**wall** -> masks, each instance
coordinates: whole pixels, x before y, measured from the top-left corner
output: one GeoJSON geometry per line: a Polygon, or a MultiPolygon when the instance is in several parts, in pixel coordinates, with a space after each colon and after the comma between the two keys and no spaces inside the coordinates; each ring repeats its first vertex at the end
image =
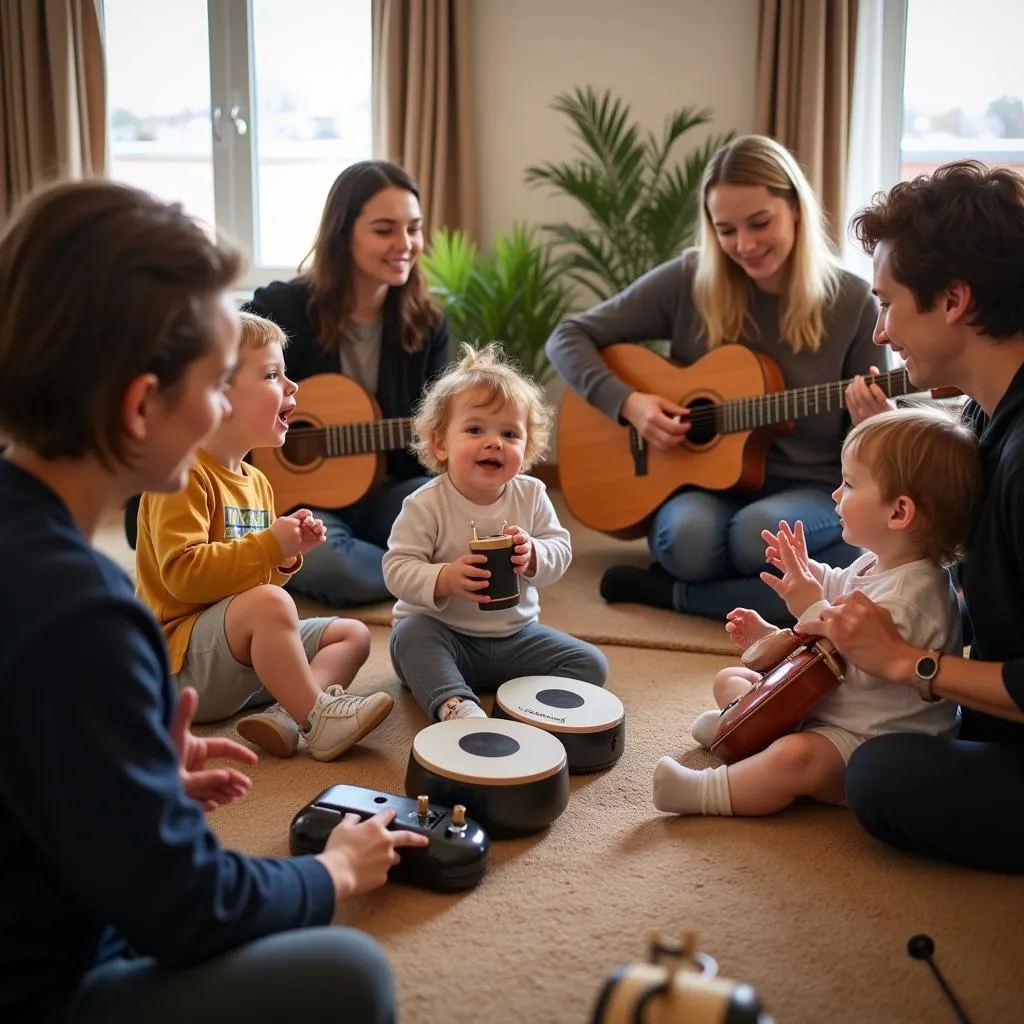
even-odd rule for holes
{"type": "Polygon", "coordinates": [[[496,229],[508,230],[516,220],[534,223],[579,217],[573,204],[542,189],[526,188],[522,173],[528,165],[571,157],[573,148],[566,117],[548,107],[557,94],[591,84],[599,93],[607,88],[630,105],[637,120],[660,135],[667,113],[682,106],[711,107],[715,116],[708,129],[695,129],[677,145],[681,155],[689,139],[700,141],[708,134],[730,130],[740,133],[753,131],[758,0],[525,0],[474,0],[475,74],[478,131],[481,231],[485,245],[496,229]]]}

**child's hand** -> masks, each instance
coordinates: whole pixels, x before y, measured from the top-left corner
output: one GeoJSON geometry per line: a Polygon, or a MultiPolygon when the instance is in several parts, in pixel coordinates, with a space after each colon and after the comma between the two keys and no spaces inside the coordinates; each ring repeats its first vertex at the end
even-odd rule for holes
{"type": "Polygon", "coordinates": [[[726,615],[726,630],[732,640],[741,650],[745,650],[752,644],[766,635],[776,632],[776,627],[769,623],[753,610],[744,608],[735,608],[726,615]]]}
{"type": "Polygon", "coordinates": [[[284,559],[291,560],[322,543],[326,536],[326,531],[322,521],[314,518],[309,509],[300,509],[288,515],[279,517],[271,524],[270,529],[280,544],[284,559]]]}
{"type": "Polygon", "coordinates": [[[481,605],[491,599],[475,592],[487,588],[491,572],[482,566],[488,560],[485,554],[466,554],[454,561],[443,565],[435,583],[435,594],[436,598],[459,597],[481,605]]]}
{"type": "Polygon", "coordinates": [[[780,552],[780,537],[786,537],[797,560],[807,567],[810,562],[807,548],[803,522],[797,519],[794,530],[790,528],[789,524],[784,521],[780,521],[778,534],[774,534],[767,530],[762,531],[761,535],[766,544],[765,561],[781,571],[785,571],[780,552]]]}
{"type": "Polygon", "coordinates": [[[784,600],[789,611],[797,618],[811,605],[822,599],[822,586],[814,576],[807,562],[801,560],[789,538],[788,532],[779,531],[778,540],[780,562],[784,575],[780,578],[767,572],[760,573],[760,578],[784,600]]]}
{"type": "Polygon", "coordinates": [[[503,534],[514,537],[514,552],[511,559],[514,573],[519,574],[536,569],[536,559],[534,546],[531,537],[518,526],[509,526],[504,529],[503,534]]]}

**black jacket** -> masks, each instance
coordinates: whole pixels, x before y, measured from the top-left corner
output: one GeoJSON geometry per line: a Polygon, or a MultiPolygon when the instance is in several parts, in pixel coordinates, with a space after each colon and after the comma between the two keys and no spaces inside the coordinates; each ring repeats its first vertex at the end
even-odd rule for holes
{"type": "MultiPolygon", "coordinates": [[[[449,361],[449,328],[447,318],[428,332],[420,349],[412,354],[401,347],[397,310],[389,303],[385,305],[377,399],[385,418],[400,418],[412,415],[426,383],[445,369],[449,361]]],[[[339,352],[325,352],[317,341],[315,329],[308,311],[308,291],[303,279],[297,278],[287,282],[278,282],[256,289],[252,300],[242,308],[269,319],[283,329],[290,340],[284,352],[287,375],[297,383],[316,374],[342,372],[339,352]]],[[[426,473],[411,453],[398,451],[387,454],[388,477],[401,481],[426,473]]]]}
{"type": "MultiPolygon", "coordinates": [[[[960,576],[973,631],[971,658],[1004,663],[1003,678],[1011,698],[1024,710],[1024,369],[1023,365],[991,416],[987,418],[975,402],[969,402],[963,414],[979,434],[984,477],[984,497],[977,525],[960,576]]],[[[963,707],[961,738],[1005,742],[1024,750],[1024,725],[963,707]]]]}

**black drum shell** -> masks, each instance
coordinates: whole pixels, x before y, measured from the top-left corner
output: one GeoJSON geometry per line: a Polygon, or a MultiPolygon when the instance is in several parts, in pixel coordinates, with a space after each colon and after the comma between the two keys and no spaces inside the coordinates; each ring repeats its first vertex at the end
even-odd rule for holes
{"type": "Polygon", "coordinates": [[[513,715],[495,701],[491,717],[521,722],[541,728],[555,736],[563,745],[566,751],[568,769],[571,774],[587,774],[607,769],[616,763],[623,753],[625,737],[625,714],[619,722],[604,729],[590,732],[564,731],[539,725],[537,721],[527,717],[520,718],[513,715]]]}

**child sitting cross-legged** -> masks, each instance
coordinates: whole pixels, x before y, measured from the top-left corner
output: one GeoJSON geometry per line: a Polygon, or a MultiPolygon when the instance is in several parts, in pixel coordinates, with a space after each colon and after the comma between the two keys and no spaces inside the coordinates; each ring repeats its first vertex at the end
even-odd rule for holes
{"type": "Polygon", "coordinates": [[[390,654],[397,674],[429,718],[445,720],[484,715],[477,693],[494,690],[510,678],[531,675],[563,676],[603,686],[608,673],[605,657],[595,646],[539,623],[538,589],[558,582],[568,567],[572,555],[568,531],[561,525],[542,481],[522,474],[543,453],[550,430],[550,413],[539,387],[503,360],[500,348],[493,343],[478,351],[463,345],[462,358],[427,389],[414,423],[417,456],[437,477],[406,498],[391,533],[383,563],[385,582],[396,599],[390,654]],[[524,583],[518,606],[482,611],[489,575],[485,555],[469,553],[474,525],[480,537],[506,533],[514,538],[513,570],[524,583]]]}
{"type": "Polygon", "coordinates": [[[284,442],[298,387],[284,375],[284,334],[274,323],[244,312],[238,362],[224,396],[231,409],[200,449],[184,490],[176,493],[146,493],[140,504],[137,555],[138,593],[164,627],[178,688],[193,687],[200,694],[196,722],[220,721],[244,709],[271,705],[239,721],[238,734],[276,757],[295,754],[301,735],[311,756],[324,762],[338,757],[380,724],[392,710],[394,699],[384,691],[357,697],[346,690],[369,655],[369,629],[357,620],[324,617],[299,620],[293,600],[282,586],[301,567],[303,554],[325,540],[324,524],[304,508],[275,518],[273,492],[266,477],[243,459],[255,447],[280,447],[284,442]]]}
{"type": "MultiPolygon", "coordinates": [[[[825,616],[830,605],[860,593],[886,608],[902,638],[940,659],[942,652],[962,653],[961,613],[945,564],[955,562],[969,539],[981,493],[981,470],[976,435],[944,409],[915,408],[874,415],[851,430],[842,448],[842,483],[833,494],[847,543],[867,549],[849,568],[835,569],[808,558],[802,523],[780,523],[778,534],[765,533],[767,560],[783,574],[762,573],[762,580],[783,598],[798,623],[825,616]]],[[[678,814],[763,815],[782,810],[801,795],[837,805],[845,802],[845,768],[854,750],[871,736],[902,731],[940,735],[957,729],[957,707],[952,701],[929,701],[927,690],[891,684],[848,665],[842,682],[797,728],[755,755],[727,766],[695,771],[663,756],[654,772],[653,797],[657,809],[678,814]]],[[[713,693],[719,708],[724,708],[759,680],[759,674],[745,667],[729,667],[716,674],[713,693]]],[[[750,609],[734,609],[725,628],[742,650],[776,629],[750,609]]],[[[690,734],[705,747],[713,741],[721,712],[713,709],[697,717],[690,734]]]]}

